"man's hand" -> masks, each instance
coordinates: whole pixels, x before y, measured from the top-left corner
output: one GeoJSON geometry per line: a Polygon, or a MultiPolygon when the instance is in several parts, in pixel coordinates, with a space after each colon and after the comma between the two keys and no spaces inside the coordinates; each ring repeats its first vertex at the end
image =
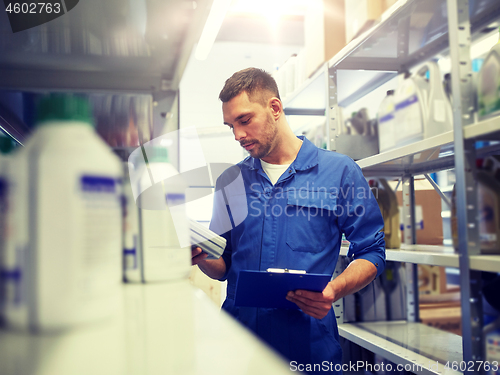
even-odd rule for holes
{"type": "Polygon", "coordinates": [[[208,256],[208,254],[207,253],[203,253],[201,248],[197,246],[193,245],[192,248],[192,265],[195,265],[206,259],[208,256]]]}
{"type": "Polygon", "coordinates": [[[320,293],[302,290],[290,291],[287,295],[287,299],[292,302],[296,303],[303,312],[315,318],[320,319],[324,318],[330,310],[332,303],[349,294],[355,293],[370,283],[377,276],[377,269],[375,265],[369,261],[364,259],[357,259],[350,263],[348,267],[338,276],[327,284],[325,289],[320,293]]]}
{"type": "Polygon", "coordinates": [[[287,300],[296,303],[301,310],[306,314],[318,319],[324,318],[330,310],[335,299],[335,293],[330,282],[322,292],[314,292],[303,290],[290,291],[287,295],[287,300]]]}

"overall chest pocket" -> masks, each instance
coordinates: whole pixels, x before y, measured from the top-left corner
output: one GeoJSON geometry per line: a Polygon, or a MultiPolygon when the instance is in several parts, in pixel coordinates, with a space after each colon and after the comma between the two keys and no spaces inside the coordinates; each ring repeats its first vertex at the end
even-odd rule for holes
{"type": "Polygon", "coordinates": [[[287,200],[287,205],[285,210],[286,218],[286,240],[287,244],[292,250],[296,251],[318,253],[332,246],[333,234],[335,230],[336,217],[335,213],[336,205],[336,199],[325,192],[318,192],[310,191],[306,194],[304,191],[302,195],[298,193],[288,195],[287,200]]]}

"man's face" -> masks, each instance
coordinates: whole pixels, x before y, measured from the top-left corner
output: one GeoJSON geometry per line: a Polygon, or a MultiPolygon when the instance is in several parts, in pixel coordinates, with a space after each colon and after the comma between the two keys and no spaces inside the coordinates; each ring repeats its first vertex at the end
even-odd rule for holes
{"type": "Polygon", "coordinates": [[[264,158],[272,152],[275,147],[277,138],[276,137],[278,130],[277,125],[272,114],[272,110],[269,105],[265,106],[258,102],[251,102],[246,92],[243,92],[226,103],[222,103],[224,123],[232,129],[236,141],[240,142],[241,146],[245,148],[253,158],[264,158]]]}

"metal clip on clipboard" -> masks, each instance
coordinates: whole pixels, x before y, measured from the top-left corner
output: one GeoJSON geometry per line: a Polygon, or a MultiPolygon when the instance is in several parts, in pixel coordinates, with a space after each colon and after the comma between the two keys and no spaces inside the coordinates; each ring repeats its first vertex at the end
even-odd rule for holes
{"type": "Polygon", "coordinates": [[[286,269],[276,268],[269,268],[268,267],[267,272],[281,273],[285,273],[302,274],[306,274],[306,271],[304,270],[293,270],[285,268],[286,269]]]}

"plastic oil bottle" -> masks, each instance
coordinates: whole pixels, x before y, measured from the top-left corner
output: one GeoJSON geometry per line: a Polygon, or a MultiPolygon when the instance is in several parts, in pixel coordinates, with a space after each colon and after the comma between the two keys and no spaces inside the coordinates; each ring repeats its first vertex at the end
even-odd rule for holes
{"type": "Polygon", "coordinates": [[[394,90],[388,90],[386,96],[381,103],[379,107],[378,114],[378,129],[379,151],[382,152],[389,150],[395,147],[397,142],[396,136],[397,136],[396,128],[395,115],[395,111],[394,90]]]}
{"type": "Polygon", "coordinates": [[[439,67],[436,62],[430,61],[425,64],[419,71],[419,74],[428,73],[428,87],[427,112],[426,117],[424,120],[424,138],[427,138],[441,134],[448,131],[451,131],[453,127],[453,117],[451,105],[444,88],[440,73],[439,67]]]}
{"type": "Polygon", "coordinates": [[[394,94],[395,108],[395,122],[401,129],[396,129],[397,137],[397,146],[403,146],[416,141],[423,139],[425,125],[424,120],[427,116],[426,104],[427,100],[428,84],[426,80],[418,75],[413,75],[405,74],[404,79],[400,76],[398,87],[394,94]]]}
{"type": "Polygon", "coordinates": [[[479,73],[478,82],[478,114],[480,118],[487,116],[495,112],[500,111],[500,40],[490,51],[484,61],[479,73]]]}
{"type": "MultiPolygon", "coordinates": [[[[477,202],[479,226],[480,245],[481,253],[490,254],[500,254],[500,181],[489,171],[483,168],[483,159],[478,159],[476,163],[477,167],[476,179],[477,183],[477,202]]],[[[451,221],[453,245],[458,250],[458,225],[456,211],[456,193],[454,187],[452,195],[451,221]]]]}
{"type": "Polygon", "coordinates": [[[36,128],[25,147],[14,155],[15,170],[12,176],[16,185],[15,204],[15,247],[18,254],[18,281],[21,291],[21,302],[16,306],[7,306],[5,318],[8,327],[38,331],[49,331],[62,329],[112,316],[116,313],[121,301],[121,206],[120,202],[122,171],[120,161],[94,132],[88,103],[83,97],[55,94],[41,98],[38,107],[36,128]]]}
{"type": "Polygon", "coordinates": [[[396,195],[385,179],[379,179],[379,183],[371,179],[370,184],[373,193],[376,198],[384,220],[384,229],[383,229],[385,237],[386,248],[393,249],[399,249],[401,244],[400,236],[399,215],[399,209],[396,195]]]}
{"type": "Polygon", "coordinates": [[[185,195],[186,185],[177,170],[169,163],[168,150],[153,140],[135,150],[129,158],[129,169],[130,179],[135,201],[139,209],[139,242],[138,246],[141,269],[141,281],[145,283],[177,280],[189,277],[191,266],[191,254],[188,223],[185,208],[185,195]]]}
{"type": "Polygon", "coordinates": [[[141,273],[142,267],[142,257],[140,256],[139,245],[139,212],[135,201],[130,182],[128,163],[124,163],[124,172],[122,205],[123,209],[123,262],[124,282],[142,282],[142,277],[141,273]]]}
{"type": "Polygon", "coordinates": [[[481,248],[481,252],[487,254],[500,254],[500,183],[495,177],[492,170],[484,164],[478,167],[477,176],[478,190],[479,227],[481,248]]]}

